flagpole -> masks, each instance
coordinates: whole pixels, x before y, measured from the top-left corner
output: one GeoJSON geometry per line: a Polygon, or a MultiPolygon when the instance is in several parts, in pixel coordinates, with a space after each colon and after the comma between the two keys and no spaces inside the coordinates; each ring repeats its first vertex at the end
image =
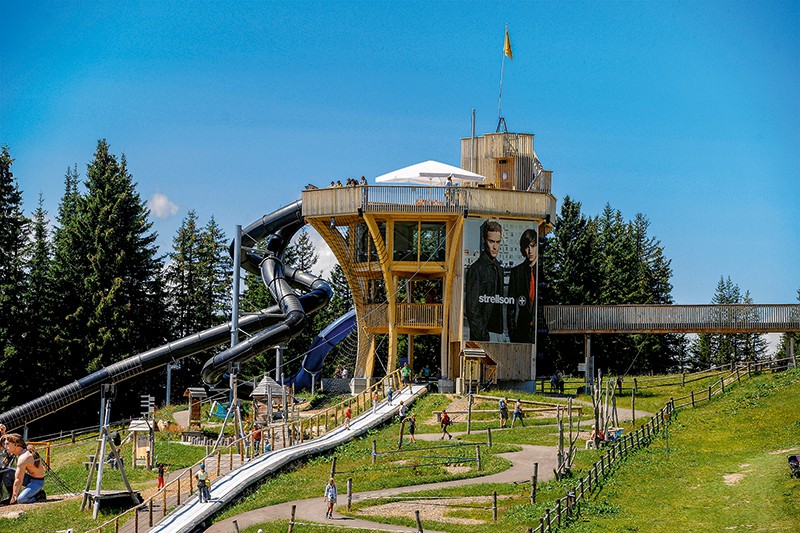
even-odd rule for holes
{"type": "MultiPolygon", "coordinates": [[[[500,129],[501,120],[502,116],[501,114],[502,92],[504,73],[504,64],[506,55],[504,46],[501,64],[501,72],[499,93],[498,106],[498,116],[497,133],[500,129]]],[[[508,31],[508,24],[506,24],[506,35],[508,31]]],[[[504,43],[505,46],[505,40],[504,43]]]]}
{"type": "Polygon", "coordinates": [[[501,64],[501,70],[500,87],[499,91],[498,110],[498,124],[497,131],[499,131],[501,116],[502,91],[503,83],[504,71],[504,67],[505,53],[503,53],[501,64]]]}

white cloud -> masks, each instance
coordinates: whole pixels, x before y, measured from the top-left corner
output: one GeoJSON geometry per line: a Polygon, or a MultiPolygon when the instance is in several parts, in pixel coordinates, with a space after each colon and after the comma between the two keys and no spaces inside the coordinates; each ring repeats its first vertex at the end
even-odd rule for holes
{"type": "Polygon", "coordinates": [[[338,262],[338,261],[328,245],[317,231],[309,225],[306,228],[310,239],[314,246],[315,250],[319,257],[314,269],[320,272],[313,272],[324,277],[329,276],[331,270],[338,262]]]}
{"type": "Polygon", "coordinates": [[[151,213],[158,219],[165,219],[174,216],[178,211],[178,206],[163,194],[157,193],[152,196],[148,202],[148,207],[151,213]]]}

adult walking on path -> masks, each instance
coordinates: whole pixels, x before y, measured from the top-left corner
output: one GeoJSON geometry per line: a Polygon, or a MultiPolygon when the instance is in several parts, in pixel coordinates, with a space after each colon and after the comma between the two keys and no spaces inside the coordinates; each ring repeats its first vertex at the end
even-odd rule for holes
{"type": "Polygon", "coordinates": [[[504,397],[499,400],[499,408],[500,420],[501,424],[500,425],[500,429],[505,428],[508,422],[509,415],[508,414],[507,398],[504,397]]]}
{"type": "Polygon", "coordinates": [[[326,518],[331,519],[333,518],[332,514],[338,497],[338,493],[334,478],[332,476],[325,488],[324,499],[327,505],[326,518]]]}
{"type": "Polygon", "coordinates": [[[520,399],[518,398],[515,403],[511,425],[511,427],[513,430],[514,424],[518,419],[523,427],[525,426],[523,418],[524,418],[524,414],[522,410],[522,404],[520,399]]]}
{"type": "MultiPolygon", "coordinates": [[[[523,483],[530,480],[533,463],[539,463],[539,483],[553,478],[553,471],[556,467],[556,447],[521,445],[523,450],[498,455],[512,462],[511,468],[499,473],[485,476],[434,483],[354,493],[352,497],[353,502],[386,497],[393,497],[406,493],[424,490],[435,490],[472,484],[493,483],[523,483]]],[[[325,523],[327,508],[326,502],[320,503],[319,497],[307,499],[283,503],[258,509],[227,518],[212,525],[205,533],[228,533],[234,530],[233,522],[235,519],[240,529],[275,520],[284,520],[290,516],[292,504],[296,506],[296,520],[325,523]]],[[[338,519],[344,527],[386,531],[409,532],[409,527],[374,522],[358,518],[342,517],[338,519]]],[[[435,434],[428,434],[427,438],[435,438],[435,434]]]]}

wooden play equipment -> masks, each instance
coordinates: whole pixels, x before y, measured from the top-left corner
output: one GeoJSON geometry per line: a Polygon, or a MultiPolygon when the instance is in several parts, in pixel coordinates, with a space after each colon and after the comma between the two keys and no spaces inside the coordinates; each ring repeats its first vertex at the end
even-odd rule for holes
{"type": "MultiPolygon", "coordinates": [[[[358,322],[358,348],[354,376],[366,387],[376,373],[376,335],[387,335],[388,351],[387,372],[398,367],[398,335],[408,335],[411,347],[415,335],[438,335],[441,340],[439,387],[442,392],[453,391],[463,368],[461,361],[464,351],[462,297],[464,282],[463,256],[465,247],[475,245],[464,242],[465,220],[491,218],[529,222],[541,237],[550,230],[556,214],[556,200],[551,191],[552,172],[543,169],[533,150],[533,135],[503,132],[462,139],[462,167],[485,176],[486,180],[473,186],[430,181],[430,185],[398,186],[379,186],[367,185],[305,190],[302,199],[303,216],[325,239],[345,272],[352,294],[358,322]]],[[[536,344],[478,343],[479,347],[496,365],[493,380],[528,382],[532,388],[536,373],[536,344]]],[[[409,350],[409,362],[415,374],[413,351],[409,350]]]]}

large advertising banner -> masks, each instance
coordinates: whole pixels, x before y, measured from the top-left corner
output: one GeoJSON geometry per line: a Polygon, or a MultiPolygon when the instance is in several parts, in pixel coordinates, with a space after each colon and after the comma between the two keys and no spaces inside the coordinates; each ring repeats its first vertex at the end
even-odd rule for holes
{"type": "Polygon", "coordinates": [[[465,282],[463,298],[464,312],[464,325],[463,336],[464,340],[501,343],[534,343],[536,328],[537,269],[538,259],[538,235],[536,222],[526,221],[469,217],[465,222],[463,260],[465,282]]]}

